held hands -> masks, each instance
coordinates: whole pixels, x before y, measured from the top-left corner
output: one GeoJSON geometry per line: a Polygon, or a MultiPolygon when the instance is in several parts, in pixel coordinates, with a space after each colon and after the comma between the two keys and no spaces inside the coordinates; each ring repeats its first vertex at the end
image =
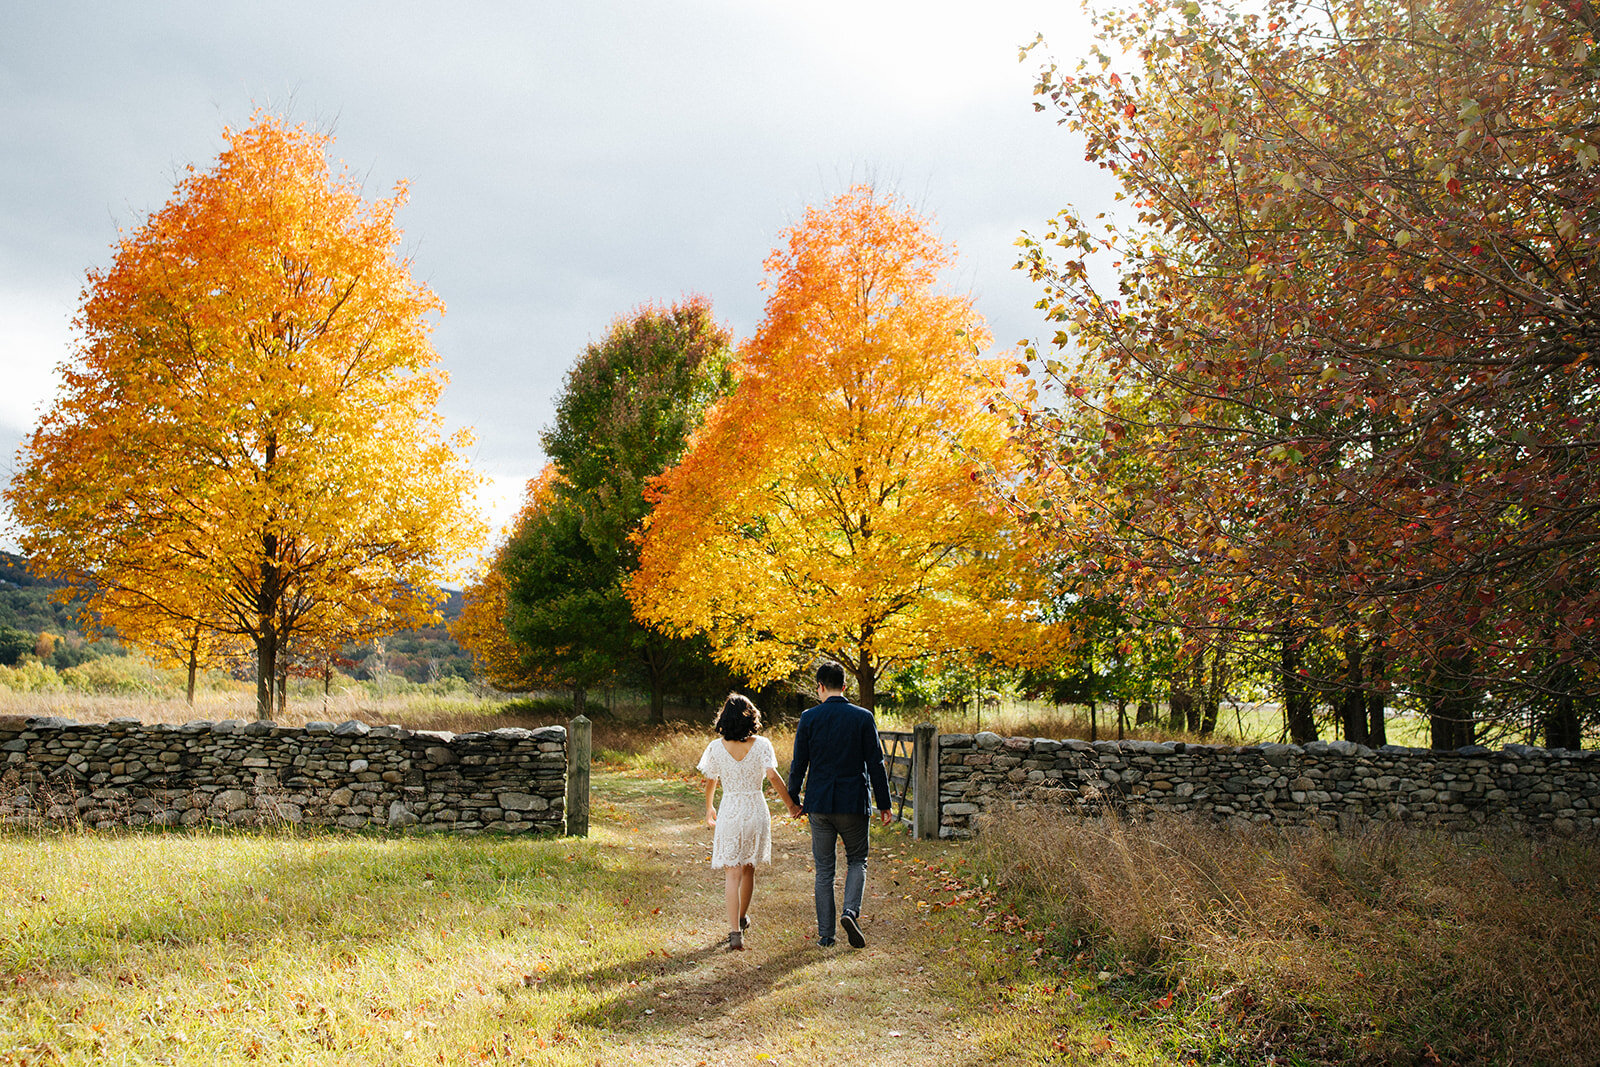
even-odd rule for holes
{"type": "Polygon", "coordinates": [[[791,801],[788,805],[788,813],[792,819],[797,819],[803,817],[803,811],[800,805],[791,801]]]}

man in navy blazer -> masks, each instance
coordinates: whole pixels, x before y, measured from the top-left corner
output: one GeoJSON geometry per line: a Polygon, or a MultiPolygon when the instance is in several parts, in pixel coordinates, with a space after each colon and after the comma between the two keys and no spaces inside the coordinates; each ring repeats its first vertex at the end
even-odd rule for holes
{"type": "Polygon", "coordinates": [[[835,884],[836,843],[843,841],[847,863],[842,910],[838,920],[853,948],[863,948],[866,943],[859,924],[869,842],[869,784],[884,826],[890,824],[890,794],[875,720],[870,712],[847,701],[844,696],[845,672],[840,664],[825,660],[815,671],[820,704],[803,712],[797,729],[787,785],[791,796],[799,798],[805,785],[801,809],[809,819],[815,870],[815,902],[819,935],[818,944],[825,947],[835,944],[835,884]]]}

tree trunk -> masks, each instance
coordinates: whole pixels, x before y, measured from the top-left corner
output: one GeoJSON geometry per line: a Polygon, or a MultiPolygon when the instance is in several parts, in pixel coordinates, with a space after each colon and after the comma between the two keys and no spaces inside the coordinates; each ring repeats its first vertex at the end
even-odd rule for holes
{"type": "Polygon", "coordinates": [[[1186,706],[1186,730],[1192,734],[1199,734],[1201,725],[1202,707],[1205,696],[1205,677],[1204,648],[1186,659],[1184,668],[1189,676],[1190,699],[1186,706]]]}
{"type": "Polygon", "coordinates": [[[1364,745],[1369,744],[1369,734],[1366,704],[1367,698],[1360,647],[1357,635],[1352,631],[1344,636],[1345,685],[1340,701],[1340,714],[1343,738],[1348,741],[1364,745]]]}
{"type": "Polygon", "coordinates": [[[1386,665],[1385,645],[1382,638],[1377,638],[1369,650],[1367,673],[1369,681],[1366,696],[1366,709],[1368,724],[1368,744],[1377,749],[1387,744],[1386,729],[1386,702],[1383,684],[1386,665]]]}
{"type": "Polygon", "coordinates": [[[186,703],[191,709],[194,704],[198,658],[199,630],[198,625],[191,635],[187,668],[186,703]]]}
{"type": "Polygon", "coordinates": [[[331,690],[331,676],[333,671],[331,660],[325,663],[323,675],[324,684],[323,707],[323,712],[326,716],[331,690]]]}
{"type": "Polygon", "coordinates": [[[1169,699],[1169,728],[1175,731],[1185,731],[1192,716],[1194,696],[1180,684],[1174,683],[1169,699]]]}
{"type": "Polygon", "coordinates": [[[584,685],[575,683],[573,686],[573,694],[574,716],[584,715],[586,718],[586,701],[587,691],[584,685]]]}
{"type": "Polygon", "coordinates": [[[1094,742],[1098,740],[1097,718],[1097,706],[1095,701],[1089,700],[1088,705],[1090,718],[1091,734],[1090,741],[1094,742]]]}
{"type": "Polygon", "coordinates": [[[662,648],[659,642],[649,638],[644,645],[644,663],[650,691],[649,721],[654,724],[665,724],[665,715],[664,710],[666,681],[674,663],[674,658],[662,648]]]}
{"type": "MultiPolygon", "coordinates": [[[[283,598],[282,579],[277,566],[279,542],[278,537],[268,525],[261,534],[261,554],[259,558],[260,584],[256,592],[256,632],[255,637],[257,656],[257,719],[268,722],[272,716],[273,685],[277,674],[279,651],[279,637],[278,620],[283,598]]],[[[277,441],[270,434],[265,446],[265,465],[270,472],[276,461],[277,441]]]]}
{"type": "Polygon", "coordinates": [[[277,676],[277,706],[278,720],[283,721],[285,717],[287,700],[287,687],[289,660],[287,655],[280,655],[277,676]]]}
{"type": "MultiPolygon", "coordinates": [[[[1226,642],[1219,636],[1212,650],[1210,675],[1204,679],[1196,678],[1197,687],[1202,695],[1200,700],[1198,730],[1200,736],[1209,738],[1214,732],[1220,715],[1220,704],[1225,686],[1226,668],[1225,658],[1227,650],[1226,642]]],[[[1197,667],[1204,668],[1204,655],[1203,651],[1196,659],[1197,667]]]]}
{"type": "Polygon", "coordinates": [[[1117,712],[1117,732],[1118,740],[1121,741],[1125,739],[1126,726],[1127,719],[1126,714],[1126,700],[1123,696],[1119,695],[1116,700],[1117,712]]]}
{"type": "Polygon", "coordinates": [[[1572,693],[1564,692],[1557,697],[1554,707],[1546,718],[1545,747],[1549,749],[1581,750],[1582,741],[1575,700],[1572,693]]]}
{"type": "Polygon", "coordinates": [[[257,719],[263,721],[271,720],[272,715],[272,699],[277,670],[277,637],[275,627],[267,626],[255,638],[257,657],[257,719]]]}
{"type": "Polygon", "coordinates": [[[1550,672],[1547,687],[1551,691],[1544,717],[1544,747],[1549,749],[1581,750],[1582,732],[1575,690],[1578,684],[1577,672],[1569,665],[1559,665],[1550,672]]]}
{"type": "Polygon", "coordinates": [[[1436,750],[1451,750],[1473,744],[1475,739],[1474,693],[1472,687],[1470,654],[1456,648],[1443,652],[1428,686],[1428,710],[1430,726],[1430,746],[1436,750]]]}
{"type": "Polygon", "coordinates": [[[859,657],[859,664],[855,672],[858,689],[857,703],[871,713],[875,711],[877,670],[870,650],[864,648],[859,657]]]}
{"type": "Polygon", "coordinates": [[[1143,725],[1152,724],[1157,721],[1157,716],[1152,702],[1148,699],[1142,699],[1137,703],[1135,717],[1135,725],[1143,725]]]}
{"type": "Polygon", "coordinates": [[[1280,683],[1284,707],[1285,721],[1290,741],[1295,744],[1304,744],[1317,739],[1317,734],[1312,696],[1300,673],[1300,662],[1294,629],[1286,622],[1280,628],[1281,653],[1280,664],[1280,683]]]}

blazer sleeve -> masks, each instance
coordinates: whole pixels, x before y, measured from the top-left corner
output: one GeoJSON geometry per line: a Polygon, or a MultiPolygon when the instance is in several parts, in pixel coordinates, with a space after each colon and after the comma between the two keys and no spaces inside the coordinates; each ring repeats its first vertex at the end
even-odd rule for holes
{"type": "Polygon", "coordinates": [[[803,805],[801,789],[809,763],[810,723],[806,717],[802,716],[794,739],[792,759],[787,780],[787,789],[792,798],[803,805]]]}
{"type": "Polygon", "coordinates": [[[869,714],[862,740],[862,747],[878,811],[891,811],[892,802],[886,774],[884,758],[881,743],[874,719],[869,714]]]}

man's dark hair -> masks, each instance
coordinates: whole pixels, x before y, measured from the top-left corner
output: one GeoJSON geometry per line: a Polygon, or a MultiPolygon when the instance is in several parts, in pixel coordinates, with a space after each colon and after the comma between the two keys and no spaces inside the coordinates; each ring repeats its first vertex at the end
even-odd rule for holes
{"type": "Polygon", "coordinates": [[[731,692],[719,712],[714,725],[715,729],[728,741],[744,741],[753,736],[760,728],[760,712],[747,696],[731,692]]]}
{"type": "Polygon", "coordinates": [[[845,672],[842,666],[836,662],[829,660],[824,660],[817,666],[815,675],[818,685],[829,690],[843,690],[845,685],[845,672]]]}

